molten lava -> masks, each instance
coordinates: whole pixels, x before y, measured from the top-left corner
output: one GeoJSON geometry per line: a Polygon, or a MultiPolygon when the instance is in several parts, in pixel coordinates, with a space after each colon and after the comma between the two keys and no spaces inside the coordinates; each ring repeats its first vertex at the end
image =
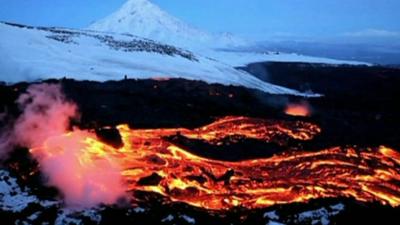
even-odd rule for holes
{"type": "Polygon", "coordinates": [[[190,150],[172,143],[167,137],[179,134],[187,138],[201,140],[217,146],[222,139],[233,137],[251,138],[270,143],[284,144],[289,139],[310,140],[320,133],[320,128],[310,123],[273,121],[243,117],[226,117],[206,126],[191,130],[182,128],[164,129],[131,129],[126,125],[117,126],[125,146],[118,149],[103,143],[93,135],[88,135],[79,131],[48,139],[42,146],[31,150],[51,154],[63,150],[64,146],[55,147],[53,143],[62,143],[69,139],[76,141],[82,146],[79,155],[79,162],[87,167],[98,166],[99,162],[106,160],[108,164],[118,164],[127,185],[127,191],[134,193],[139,191],[161,194],[167,201],[182,202],[198,207],[215,210],[224,210],[236,207],[245,207],[250,209],[295,202],[305,202],[311,199],[334,197],[351,197],[364,202],[376,201],[394,206],[400,205],[400,154],[394,150],[384,147],[377,148],[335,147],[315,152],[310,152],[289,150],[272,157],[234,162],[230,162],[208,159],[192,154],[190,150]]]}
{"type": "Polygon", "coordinates": [[[305,102],[301,102],[303,103],[296,103],[288,104],[285,110],[285,113],[288,115],[295,116],[306,117],[311,116],[311,108],[309,104],[305,102]]]}

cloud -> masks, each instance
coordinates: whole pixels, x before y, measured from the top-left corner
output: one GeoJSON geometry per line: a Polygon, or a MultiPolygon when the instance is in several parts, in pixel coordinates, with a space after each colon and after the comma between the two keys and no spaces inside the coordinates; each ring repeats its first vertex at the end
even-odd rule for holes
{"type": "Polygon", "coordinates": [[[367,29],[363,30],[354,32],[348,32],[343,34],[343,36],[361,38],[365,38],[363,37],[370,38],[400,38],[400,32],[396,31],[392,31],[380,29],[367,29]]]}

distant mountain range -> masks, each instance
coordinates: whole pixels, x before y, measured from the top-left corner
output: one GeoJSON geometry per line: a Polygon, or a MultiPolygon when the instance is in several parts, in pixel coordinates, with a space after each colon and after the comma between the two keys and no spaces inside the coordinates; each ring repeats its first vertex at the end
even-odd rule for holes
{"type": "Polygon", "coordinates": [[[261,52],[266,50],[270,51],[289,52],[295,52],[299,54],[310,55],[310,56],[332,58],[342,60],[350,60],[361,61],[376,64],[382,64],[388,66],[400,66],[400,40],[387,41],[383,42],[378,40],[366,42],[355,40],[349,40],[354,38],[349,37],[345,40],[337,41],[300,41],[291,40],[279,41],[266,41],[257,43],[250,47],[248,45],[247,49],[251,49],[253,51],[259,51],[261,52]]]}

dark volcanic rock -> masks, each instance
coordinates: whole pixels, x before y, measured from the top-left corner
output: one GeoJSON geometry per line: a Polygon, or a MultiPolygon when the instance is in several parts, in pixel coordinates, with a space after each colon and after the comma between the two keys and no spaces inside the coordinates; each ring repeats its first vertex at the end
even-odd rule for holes
{"type": "Polygon", "coordinates": [[[119,148],[123,147],[123,144],[120,133],[119,132],[116,128],[99,128],[97,129],[96,130],[96,134],[99,139],[104,142],[114,147],[115,148],[119,148]]]}
{"type": "Polygon", "coordinates": [[[141,178],[138,182],[139,185],[146,186],[155,186],[159,184],[162,179],[163,178],[156,173],[153,173],[153,174],[147,177],[141,178]]]}
{"type": "Polygon", "coordinates": [[[186,138],[183,136],[176,135],[178,136],[169,137],[168,139],[175,144],[184,147],[184,149],[189,149],[193,153],[200,156],[207,158],[216,159],[226,161],[238,161],[250,159],[254,159],[262,157],[269,157],[273,155],[286,149],[286,148],[274,143],[266,143],[262,141],[254,139],[247,139],[239,138],[234,142],[230,142],[229,138],[221,141],[219,145],[212,144],[199,140],[195,140],[186,138]]]}
{"type": "Polygon", "coordinates": [[[215,117],[222,117],[228,115],[250,115],[260,117],[278,116],[281,112],[277,105],[269,104],[268,100],[281,102],[281,107],[287,96],[270,95],[240,87],[225,86],[216,84],[211,85],[198,81],[191,81],[180,79],[172,79],[167,81],[145,80],[129,80],[103,83],[95,82],[79,82],[65,79],[62,83],[68,97],[77,103],[82,114],[82,126],[94,125],[101,126],[112,126],[123,123],[127,123],[134,128],[186,127],[194,128],[214,121],[215,117]]]}

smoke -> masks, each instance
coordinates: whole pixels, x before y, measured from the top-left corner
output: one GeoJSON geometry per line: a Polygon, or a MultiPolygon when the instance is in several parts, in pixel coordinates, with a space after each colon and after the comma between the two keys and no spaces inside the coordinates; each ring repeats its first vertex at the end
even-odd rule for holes
{"type": "Polygon", "coordinates": [[[76,207],[91,207],[102,203],[107,204],[115,203],[119,198],[124,196],[125,189],[122,180],[121,171],[114,159],[104,154],[100,156],[92,157],[91,153],[86,141],[90,139],[96,140],[96,136],[90,132],[77,130],[69,131],[70,120],[78,117],[78,112],[77,107],[74,103],[67,101],[61,90],[60,85],[50,84],[39,84],[37,85],[32,85],[27,89],[27,93],[22,95],[18,98],[17,103],[23,112],[16,121],[11,130],[4,132],[8,135],[3,136],[1,149],[3,153],[17,145],[28,147],[33,156],[38,160],[41,171],[47,176],[47,184],[58,188],[62,193],[65,199],[67,206],[76,207]]]}
{"type": "Polygon", "coordinates": [[[249,64],[247,67],[248,72],[254,75],[258,78],[262,80],[262,81],[269,82],[270,80],[270,76],[267,70],[267,69],[263,63],[252,63],[254,64],[249,64]]]}
{"type": "Polygon", "coordinates": [[[59,85],[49,84],[41,84],[39,85],[33,85],[28,88],[26,94],[23,94],[18,98],[17,103],[20,108],[23,112],[16,122],[14,129],[15,139],[17,143],[24,146],[33,147],[39,146],[43,143],[50,137],[62,135],[66,132],[69,126],[70,119],[77,118],[78,114],[76,105],[67,101],[62,93],[59,85]]]}

